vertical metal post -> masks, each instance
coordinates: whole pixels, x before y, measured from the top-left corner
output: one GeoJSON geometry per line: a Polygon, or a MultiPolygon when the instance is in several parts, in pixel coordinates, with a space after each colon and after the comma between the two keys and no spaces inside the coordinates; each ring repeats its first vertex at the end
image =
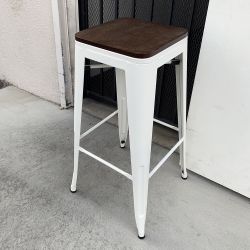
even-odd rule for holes
{"type": "Polygon", "coordinates": [[[154,9],[154,2],[156,1],[152,0],[151,13],[151,19],[149,20],[153,21],[154,9]]]}
{"type": "Polygon", "coordinates": [[[119,0],[116,0],[115,5],[115,18],[117,19],[119,15],[119,0]]]}
{"type": "Polygon", "coordinates": [[[136,0],[133,0],[133,18],[135,18],[136,10],[136,0]]]}

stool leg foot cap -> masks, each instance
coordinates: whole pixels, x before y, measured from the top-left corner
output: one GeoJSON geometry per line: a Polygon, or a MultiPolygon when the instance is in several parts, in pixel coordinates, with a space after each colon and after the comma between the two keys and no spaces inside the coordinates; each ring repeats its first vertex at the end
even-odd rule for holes
{"type": "Polygon", "coordinates": [[[138,235],[139,240],[140,239],[144,239],[145,238],[145,234],[144,236],[140,236],[138,235]]]}
{"type": "Polygon", "coordinates": [[[125,148],[125,144],[126,144],[125,140],[122,140],[120,143],[120,147],[123,148],[125,148]]]}
{"type": "Polygon", "coordinates": [[[71,193],[76,193],[77,191],[76,187],[71,187],[70,189],[71,193]]]}
{"type": "Polygon", "coordinates": [[[187,172],[183,172],[182,170],[181,177],[183,180],[187,180],[188,177],[187,172]]]}

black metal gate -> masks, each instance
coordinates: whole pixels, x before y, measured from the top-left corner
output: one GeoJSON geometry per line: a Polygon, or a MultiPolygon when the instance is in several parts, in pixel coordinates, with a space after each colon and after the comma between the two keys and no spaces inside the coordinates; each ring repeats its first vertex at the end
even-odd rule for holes
{"type": "MultiPolygon", "coordinates": [[[[187,75],[188,79],[187,88],[187,104],[189,109],[189,107],[193,86],[199,55],[209,0],[79,0],[80,25],[80,29],[85,29],[116,18],[127,17],[133,17],[149,21],[157,22],[163,24],[169,24],[184,27],[189,30],[188,59],[188,70],[187,75]]],[[[176,89],[175,84],[175,70],[173,65],[165,65],[158,70],[155,109],[155,117],[161,120],[169,123],[175,125],[177,124],[176,89]]],[[[85,81],[86,83],[84,92],[86,96],[110,103],[116,105],[115,73],[114,69],[92,69],[91,71],[87,71],[85,81]]]]}

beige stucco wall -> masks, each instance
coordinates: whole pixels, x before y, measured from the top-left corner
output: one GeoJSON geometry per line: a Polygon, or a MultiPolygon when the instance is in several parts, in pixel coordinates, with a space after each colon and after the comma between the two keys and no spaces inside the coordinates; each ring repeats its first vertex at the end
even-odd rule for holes
{"type": "Polygon", "coordinates": [[[42,97],[53,102],[60,103],[57,72],[56,55],[53,28],[53,23],[51,5],[51,0],[38,0],[34,1],[28,0],[1,0],[0,5],[0,80],[5,80],[20,88],[42,97]]]}

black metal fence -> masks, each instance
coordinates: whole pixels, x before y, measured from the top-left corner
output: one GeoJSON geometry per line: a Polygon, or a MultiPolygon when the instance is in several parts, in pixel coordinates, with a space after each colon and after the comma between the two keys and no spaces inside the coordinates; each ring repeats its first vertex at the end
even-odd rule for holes
{"type": "MultiPolygon", "coordinates": [[[[188,107],[190,102],[196,71],[200,50],[209,0],[79,0],[80,25],[80,29],[85,29],[116,18],[127,17],[132,17],[164,24],[184,27],[189,30],[188,59],[188,70],[187,75],[188,79],[187,88],[187,103],[188,107]]],[[[173,65],[165,65],[158,70],[157,81],[155,109],[155,117],[166,122],[176,125],[177,121],[176,93],[175,78],[175,70],[173,65]]],[[[86,83],[84,92],[86,96],[102,101],[114,104],[116,103],[115,73],[114,69],[92,69],[91,71],[87,71],[85,79],[86,83]]]]}

